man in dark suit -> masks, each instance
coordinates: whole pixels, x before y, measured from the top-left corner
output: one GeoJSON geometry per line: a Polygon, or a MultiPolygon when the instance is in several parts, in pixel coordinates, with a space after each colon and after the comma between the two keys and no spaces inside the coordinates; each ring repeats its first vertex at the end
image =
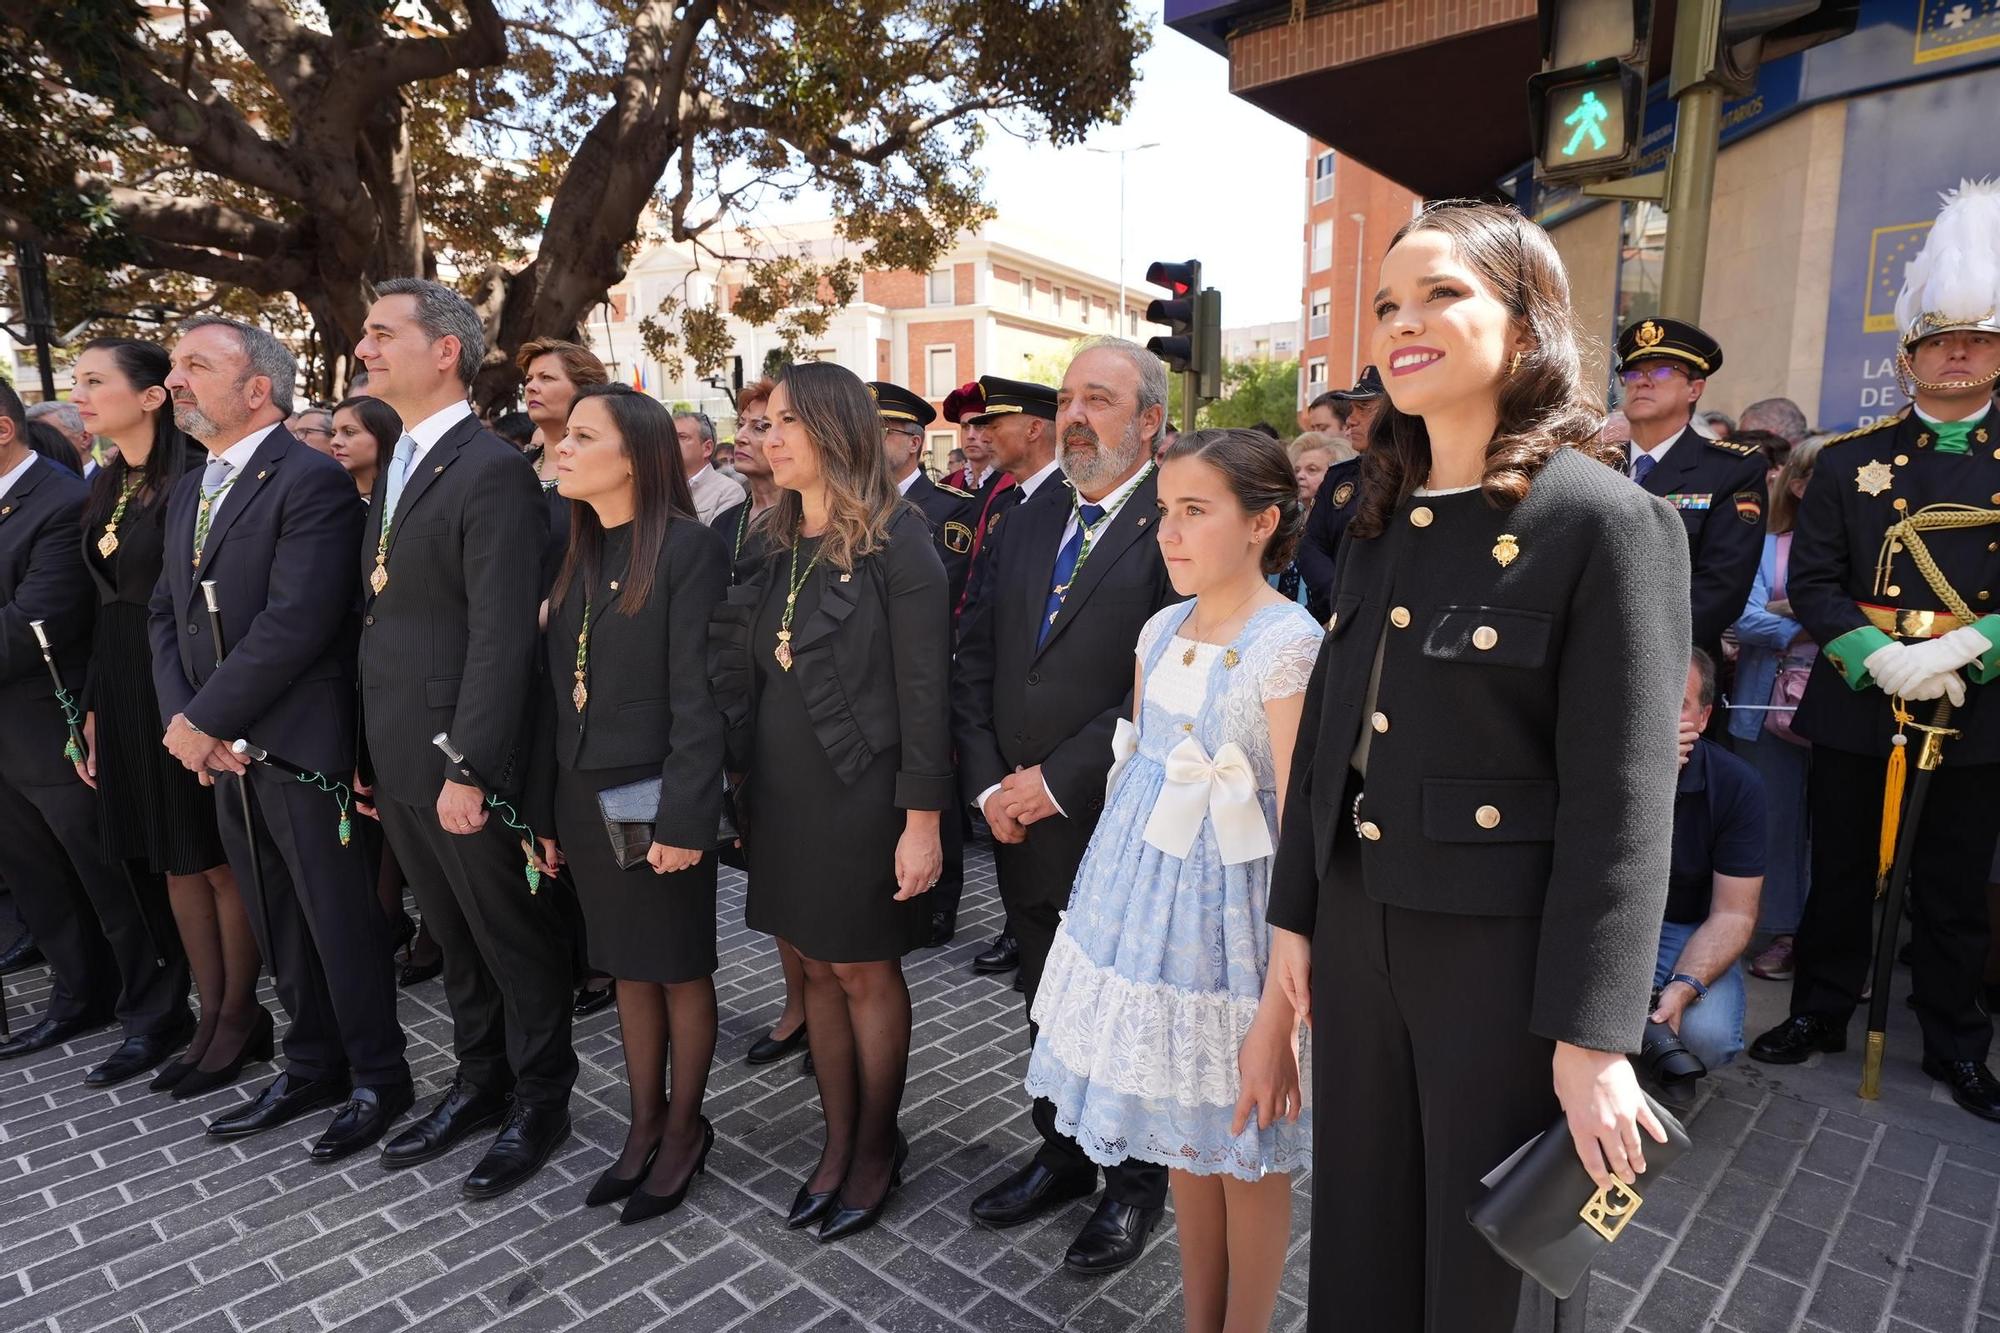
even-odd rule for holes
{"type": "MultiPolygon", "coordinates": [[[[925,400],[904,387],[886,382],[870,382],[868,386],[878,405],[889,472],[904,497],[925,515],[947,575],[949,604],[956,611],[963,597],[978,514],[978,499],[971,492],[928,479],[918,464],[926,427],[936,419],[936,411],[925,400]]],[[[931,892],[931,947],[940,947],[954,939],[964,879],[963,853],[968,819],[961,809],[947,810],[940,821],[944,866],[941,878],[931,892]]]]}
{"type": "Polygon", "coordinates": [[[184,475],[168,501],[165,563],[150,604],[153,670],[168,750],[197,775],[232,774],[217,805],[220,831],[252,925],[289,1016],[284,1071],[252,1102],[210,1122],[209,1135],[230,1139],[274,1128],[324,1106],[345,1103],[311,1151],[315,1161],[335,1161],[373,1144],[412,1102],[386,924],[374,897],[373,872],[358,843],[342,842],[339,806],[326,794],[268,766],[247,766],[229,748],[239,737],[322,774],[346,774],[353,763],[353,640],[356,586],[351,553],[358,539],[363,510],[345,470],[283,429],[297,366],[290,352],[268,333],[221,317],[199,317],[182,325],[167,381],[178,424],[209,450],[207,467],[184,475]],[[214,585],[223,640],[220,665],[202,584],[214,585]]]}
{"type": "Polygon", "coordinates": [[[1339,547],[1357,504],[1362,459],[1369,446],[1369,430],[1385,394],[1378,370],[1368,365],[1352,389],[1325,394],[1315,400],[1310,412],[1316,417],[1343,413],[1340,428],[1358,454],[1328,469],[1312,504],[1296,558],[1299,573],[1307,589],[1307,609],[1323,625],[1330,616],[1339,547]]]}
{"type": "Polygon", "coordinates": [[[570,1041],[573,925],[556,892],[530,893],[522,833],[489,808],[487,799],[518,800],[526,774],[531,687],[539,645],[540,559],[550,519],[531,468],[517,449],[479,424],[465,398],[485,350],[479,317],[461,296],[434,281],[398,279],[380,284],[356,353],[369,370],[371,392],[399,412],[406,429],[378,480],[359,551],[365,586],[360,668],[364,736],[382,825],[442,951],[458,1066],[453,1085],[431,1111],[384,1147],[383,1164],[398,1168],[431,1160],[482,1128],[501,1122],[500,1134],[462,1185],[469,1197],[493,1197],[530,1178],[570,1133],[568,1099],[578,1066],[570,1041]],[[466,763],[450,764],[431,741],[445,732],[466,763]]]}
{"type": "Polygon", "coordinates": [[[96,599],[81,556],[80,515],[88,487],[72,473],[55,467],[28,447],[26,412],[12,388],[0,381],[0,875],[52,969],[52,992],[42,1020],[0,1044],[0,1059],[30,1054],[101,1026],[115,1013],[127,1040],[85,1079],[106,1086],[150,1069],[184,1044],[193,1028],[186,1002],[189,972],[170,922],[148,913],[128,874],[99,850],[95,795],[78,777],[70,756],[64,714],[30,623],[40,621],[69,696],[80,691],[87,663],[96,599]]]}
{"type": "MultiPolygon", "coordinates": [[[[964,795],[983,811],[994,832],[1000,887],[1019,946],[1023,989],[1030,1012],[1062,909],[1102,807],[1116,720],[1130,711],[1134,648],[1145,621],[1172,597],[1154,535],[1156,484],[1150,463],[1165,421],[1166,378],[1161,362],[1135,344],[1102,337],[1086,343],[1067,370],[1055,419],[1063,470],[1072,486],[1027,486],[1031,498],[1001,517],[989,538],[989,594],[975,601],[963,628],[952,707],[964,795]]],[[[1065,1266],[1084,1275],[1109,1272],[1135,1261],[1163,1209],[1168,1175],[1162,1166],[1129,1162],[1107,1169],[1105,1195],[1065,1255],[1065,1266]]],[[[1015,1226],[1095,1190],[1097,1168],[1056,1126],[1053,1104],[1037,1099],[1032,1119],[1044,1142],[1032,1161],[973,1202],[973,1216],[991,1227],[1015,1226]]],[[[1017,420],[1026,408],[1006,412],[1007,396],[988,382],[987,407],[1017,420]]]]}
{"type": "Polygon", "coordinates": [[[1654,316],[1629,326],[1618,339],[1619,373],[1626,389],[1623,411],[1630,425],[1628,473],[1648,492],[1663,497],[1679,511],[1688,535],[1692,565],[1691,602],[1694,643],[1720,662],[1721,635],[1743,612],[1761,555],[1765,523],[1766,481],[1764,460],[1755,446],[1709,439],[1693,429],[1690,420],[1709,377],[1722,367],[1723,352],[1714,339],[1693,324],[1654,316]]]}

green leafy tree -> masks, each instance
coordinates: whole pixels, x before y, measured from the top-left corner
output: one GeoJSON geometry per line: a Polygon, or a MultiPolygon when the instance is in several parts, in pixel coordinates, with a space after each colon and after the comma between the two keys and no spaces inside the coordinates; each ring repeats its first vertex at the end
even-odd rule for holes
{"type": "MultiPolygon", "coordinates": [[[[973,154],[990,128],[1071,144],[1126,110],[1147,31],[1127,0],[216,0],[171,7],[134,0],[13,0],[0,8],[0,239],[39,239],[49,254],[59,324],[113,328],[212,308],[269,314],[276,293],[295,296],[324,388],[344,380],[375,280],[412,274],[453,276],[485,316],[493,349],[475,391],[489,403],[513,392],[512,350],[531,336],[573,337],[643,244],[666,240],[742,277],[732,312],[799,345],[858,289],[858,263],[773,255],[742,230],[762,202],[824,197],[843,238],[868,251],[870,266],[926,271],[960,233],[991,216],[973,154]]],[[[713,375],[730,354],[722,312],[683,293],[641,314],[651,351],[713,375]]]]}
{"type": "Polygon", "coordinates": [[[1286,440],[1296,433],[1299,362],[1295,361],[1240,360],[1226,363],[1223,370],[1223,396],[1200,409],[1199,425],[1205,428],[1250,427],[1262,422],[1275,427],[1286,440]]]}

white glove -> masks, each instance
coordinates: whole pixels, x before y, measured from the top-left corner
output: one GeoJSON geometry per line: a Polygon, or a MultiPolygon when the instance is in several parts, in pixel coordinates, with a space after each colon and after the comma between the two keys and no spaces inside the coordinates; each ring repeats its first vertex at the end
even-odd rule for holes
{"type": "Polygon", "coordinates": [[[1864,668],[1882,691],[1894,696],[1909,697],[1908,690],[1922,680],[1927,673],[1909,663],[1911,646],[1900,642],[1892,642],[1874,650],[1864,661],[1864,668]]]}
{"type": "Polygon", "coordinates": [[[1966,695],[1966,684],[1956,671],[1945,671],[1922,678],[1899,692],[1904,699],[1914,702],[1928,701],[1947,696],[1955,708],[1963,705],[1966,695]]]}
{"type": "Polygon", "coordinates": [[[1928,672],[1956,671],[1975,661],[1993,646],[1981,632],[1969,625],[1909,648],[1910,660],[1922,660],[1928,672]]]}

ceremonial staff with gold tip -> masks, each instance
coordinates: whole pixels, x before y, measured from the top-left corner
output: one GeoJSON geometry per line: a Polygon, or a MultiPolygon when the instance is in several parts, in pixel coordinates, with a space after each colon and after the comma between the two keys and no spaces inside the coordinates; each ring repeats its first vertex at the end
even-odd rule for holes
{"type": "Polygon", "coordinates": [[[1914,878],[1921,908],[1912,914],[1913,1003],[1924,1038],[1922,1068],[1972,1114],[2000,1122],[2000,1084],[1985,1064],[1993,1031],[1980,995],[1990,930],[1984,893],[2000,822],[2000,613],[2000,420],[1990,397],[2000,373],[2000,182],[1964,182],[1949,194],[1920,254],[1909,264],[1897,304],[1899,381],[1914,401],[1905,412],[1826,442],[1797,518],[1788,584],[1796,617],[1823,646],[1793,726],[1813,743],[1810,801],[1813,888],[1798,935],[1791,1018],[1750,1045],[1754,1059],[1796,1064],[1816,1052],[1840,1052],[1872,958],[1874,982],[1862,1096],[1877,1095],[1904,887],[1914,878]],[[1877,944],[1870,950],[1871,912],[1886,876],[1886,901],[1877,944]]]}

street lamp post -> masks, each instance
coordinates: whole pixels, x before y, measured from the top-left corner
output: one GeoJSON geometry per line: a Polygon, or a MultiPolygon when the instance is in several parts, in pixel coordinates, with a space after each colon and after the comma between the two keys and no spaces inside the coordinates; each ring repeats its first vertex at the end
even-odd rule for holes
{"type": "Polygon", "coordinates": [[[1114,149],[1098,148],[1085,148],[1089,152],[1101,155],[1115,155],[1119,161],[1118,279],[1119,285],[1118,314],[1114,321],[1114,328],[1121,328],[1126,322],[1126,179],[1125,162],[1127,155],[1161,146],[1157,141],[1114,149]]]}
{"type": "Polygon", "coordinates": [[[1359,359],[1360,321],[1363,284],[1363,270],[1365,262],[1365,232],[1366,214],[1359,212],[1349,213],[1349,218],[1357,224],[1357,249],[1355,257],[1355,271],[1353,305],[1351,315],[1352,344],[1351,349],[1350,383],[1359,383],[1359,359]]]}

